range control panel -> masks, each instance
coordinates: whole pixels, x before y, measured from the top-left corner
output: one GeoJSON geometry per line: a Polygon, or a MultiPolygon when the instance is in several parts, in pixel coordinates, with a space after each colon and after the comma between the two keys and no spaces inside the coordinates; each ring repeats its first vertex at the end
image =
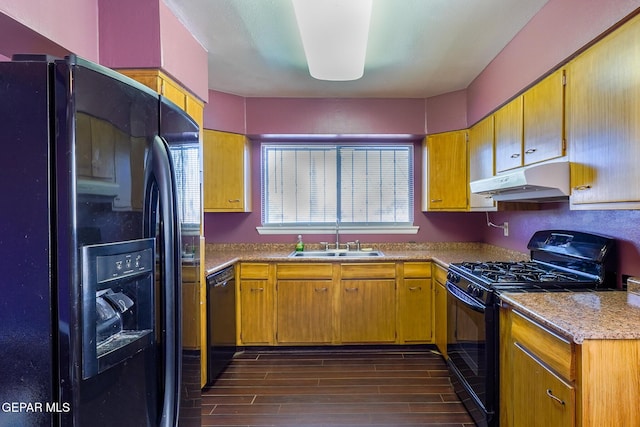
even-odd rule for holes
{"type": "Polygon", "coordinates": [[[153,271],[154,265],[153,249],[145,249],[138,251],[118,254],[98,256],[96,258],[97,266],[97,282],[102,283],[147,273],[153,271]]]}

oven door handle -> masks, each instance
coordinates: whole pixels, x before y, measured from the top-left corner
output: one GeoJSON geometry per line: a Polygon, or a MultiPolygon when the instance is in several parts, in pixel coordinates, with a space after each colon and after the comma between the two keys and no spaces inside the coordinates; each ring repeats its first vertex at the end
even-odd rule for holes
{"type": "Polygon", "coordinates": [[[457,300],[466,306],[475,311],[481,313],[485,313],[485,306],[474,299],[468,295],[459,288],[452,284],[451,282],[447,281],[446,286],[448,293],[457,300]]]}

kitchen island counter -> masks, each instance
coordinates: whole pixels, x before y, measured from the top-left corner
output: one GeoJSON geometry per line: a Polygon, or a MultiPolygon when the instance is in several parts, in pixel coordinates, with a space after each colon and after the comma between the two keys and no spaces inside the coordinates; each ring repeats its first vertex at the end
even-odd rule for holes
{"type": "MultiPolygon", "coordinates": [[[[293,246],[288,244],[207,244],[205,255],[205,271],[207,275],[240,261],[262,262],[362,262],[433,261],[446,268],[449,263],[468,261],[516,261],[528,259],[528,255],[518,252],[490,245],[478,243],[382,243],[366,245],[383,252],[384,256],[380,257],[350,258],[313,258],[309,257],[293,258],[287,257],[293,250],[293,246]]],[[[307,250],[316,250],[320,248],[307,247],[307,250]]]]}

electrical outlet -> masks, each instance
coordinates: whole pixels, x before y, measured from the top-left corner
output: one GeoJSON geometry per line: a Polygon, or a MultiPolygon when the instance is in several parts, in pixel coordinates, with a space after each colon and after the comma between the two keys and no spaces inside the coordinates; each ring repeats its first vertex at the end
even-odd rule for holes
{"type": "Polygon", "coordinates": [[[503,229],[503,233],[505,237],[508,237],[509,235],[509,226],[508,222],[504,222],[502,227],[503,229]]]}

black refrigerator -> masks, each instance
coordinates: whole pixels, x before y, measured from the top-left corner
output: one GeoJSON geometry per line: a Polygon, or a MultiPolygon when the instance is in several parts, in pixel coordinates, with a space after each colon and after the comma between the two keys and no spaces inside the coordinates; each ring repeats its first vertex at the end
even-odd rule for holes
{"type": "MultiPolygon", "coordinates": [[[[182,393],[181,298],[181,233],[175,153],[198,145],[198,128],[194,121],[174,105],[146,87],[111,70],[72,55],[63,59],[18,54],[9,62],[0,62],[0,194],[3,200],[0,212],[0,393],[0,426],[177,426],[180,413],[180,398],[196,400],[193,393],[182,393]]],[[[199,425],[195,419],[179,425],[199,425]]]]}

